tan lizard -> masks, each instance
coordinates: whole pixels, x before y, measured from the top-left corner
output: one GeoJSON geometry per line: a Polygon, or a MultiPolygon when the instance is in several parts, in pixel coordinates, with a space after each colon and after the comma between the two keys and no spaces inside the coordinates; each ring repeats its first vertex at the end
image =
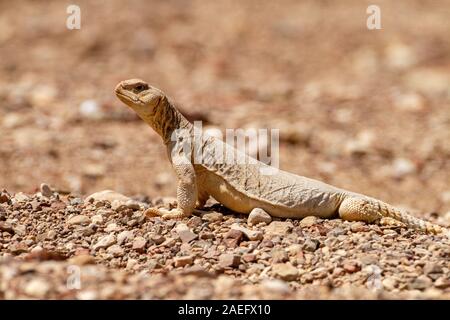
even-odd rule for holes
{"type": "Polygon", "coordinates": [[[228,208],[239,213],[248,214],[253,208],[261,208],[272,216],[286,218],[301,218],[312,215],[324,218],[337,217],[350,221],[380,222],[392,220],[400,221],[408,227],[435,234],[442,233],[448,234],[448,229],[422,220],[379,200],[332,186],[319,181],[280,170],[271,175],[261,174],[261,169],[268,169],[267,165],[252,158],[220,140],[213,137],[206,138],[199,147],[203,156],[202,162],[196,163],[193,159],[193,148],[191,143],[188,151],[180,147],[185,142],[193,139],[193,125],[175,107],[163,92],[139,79],[130,79],[119,83],[115,90],[117,97],[132,109],[160,135],[167,149],[170,160],[178,179],[177,196],[177,207],[170,210],[162,208],[150,208],[148,213],[161,216],[166,219],[187,217],[197,208],[201,208],[210,195],[228,208]],[[217,159],[217,150],[236,152],[237,156],[241,161],[220,163],[217,159]],[[177,133],[177,137],[173,140],[173,133],[177,133]]]}

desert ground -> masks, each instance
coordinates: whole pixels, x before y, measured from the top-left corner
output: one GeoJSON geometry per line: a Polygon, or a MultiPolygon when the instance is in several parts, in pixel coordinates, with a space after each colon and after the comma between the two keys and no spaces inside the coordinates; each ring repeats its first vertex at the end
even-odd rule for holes
{"type": "Polygon", "coordinates": [[[411,211],[415,216],[449,227],[450,223],[450,1],[377,1],[381,14],[381,29],[369,30],[366,23],[370,1],[137,1],[76,1],[81,10],[81,29],[70,30],[66,26],[68,3],[59,1],[0,1],[0,299],[86,299],[450,299],[450,248],[448,238],[407,229],[331,219],[307,218],[303,220],[278,219],[251,224],[245,215],[234,213],[210,199],[206,213],[177,221],[145,217],[145,209],[157,205],[173,207],[177,182],[159,136],[114,96],[114,86],[121,80],[140,77],[169,94],[189,120],[202,120],[204,126],[219,128],[263,128],[280,130],[279,168],[370,196],[411,211]]]}

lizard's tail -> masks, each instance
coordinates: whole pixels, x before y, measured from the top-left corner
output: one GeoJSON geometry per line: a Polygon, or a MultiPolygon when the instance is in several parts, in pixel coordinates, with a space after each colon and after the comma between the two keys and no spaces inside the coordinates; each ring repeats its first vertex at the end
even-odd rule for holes
{"type": "Polygon", "coordinates": [[[380,202],[380,212],[384,217],[388,217],[393,218],[404,223],[408,227],[420,230],[429,233],[433,234],[448,233],[448,229],[421,219],[415,217],[410,214],[399,209],[395,207],[382,202],[380,202]]]}
{"type": "Polygon", "coordinates": [[[444,227],[419,219],[404,211],[381,201],[375,199],[363,197],[351,197],[344,199],[339,208],[339,213],[342,218],[346,220],[362,220],[370,222],[379,220],[380,216],[394,219],[403,223],[408,227],[432,234],[443,234],[450,235],[450,230],[444,227]]]}

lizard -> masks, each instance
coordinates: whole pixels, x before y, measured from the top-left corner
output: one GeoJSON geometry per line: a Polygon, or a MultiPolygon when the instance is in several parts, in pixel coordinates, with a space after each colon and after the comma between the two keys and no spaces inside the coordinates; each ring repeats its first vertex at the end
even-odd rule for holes
{"type": "Polygon", "coordinates": [[[397,208],[377,199],[330,185],[323,182],[284,171],[280,169],[272,174],[262,174],[262,169],[272,168],[217,138],[210,136],[200,141],[198,148],[202,153],[203,159],[198,164],[194,159],[192,144],[185,144],[194,138],[194,125],[183,116],[169,97],[159,89],[139,79],[130,79],[120,82],[115,89],[116,96],[129,107],[161,137],[178,180],[177,191],[177,206],[171,209],[159,208],[149,208],[146,213],[151,216],[160,216],[164,219],[179,219],[189,216],[203,207],[210,196],[229,209],[242,214],[249,214],[254,208],[261,208],[273,217],[297,219],[312,215],[322,218],[339,217],[344,220],[386,224],[398,223],[407,227],[431,234],[449,234],[449,229],[415,217],[405,210],[397,208]],[[218,161],[218,150],[234,153],[239,160],[232,163],[218,161]]]}

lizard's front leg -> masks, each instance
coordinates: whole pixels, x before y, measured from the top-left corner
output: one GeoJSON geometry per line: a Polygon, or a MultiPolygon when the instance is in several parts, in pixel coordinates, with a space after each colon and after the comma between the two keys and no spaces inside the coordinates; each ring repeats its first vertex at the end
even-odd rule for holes
{"type": "Polygon", "coordinates": [[[146,210],[146,215],[151,216],[161,216],[165,219],[178,219],[190,216],[196,204],[197,198],[197,189],[195,172],[192,164],[186,161],[177,161],[177,159],[173,159],[173,167],[178,178],[177,195],[177,208],[170,210],[162,208],[151,208],[146,210]]]}

